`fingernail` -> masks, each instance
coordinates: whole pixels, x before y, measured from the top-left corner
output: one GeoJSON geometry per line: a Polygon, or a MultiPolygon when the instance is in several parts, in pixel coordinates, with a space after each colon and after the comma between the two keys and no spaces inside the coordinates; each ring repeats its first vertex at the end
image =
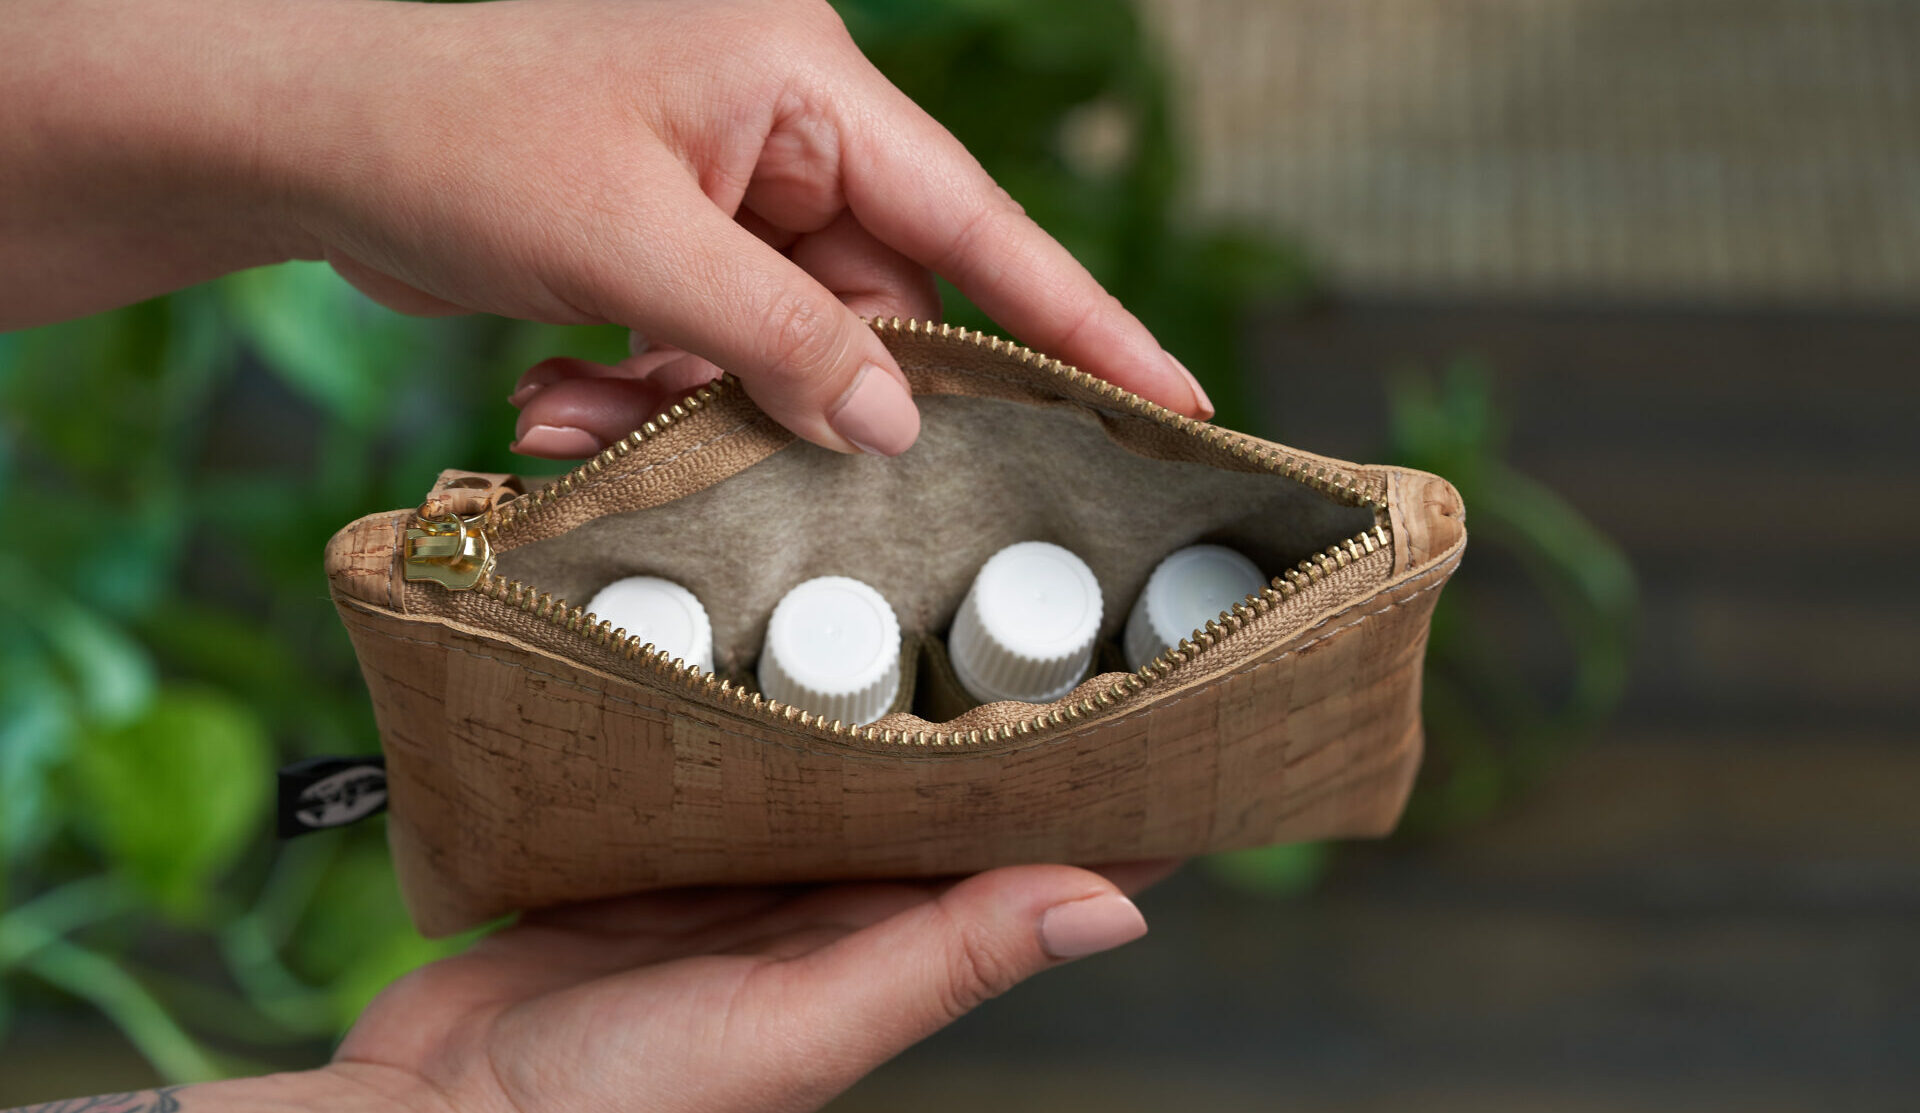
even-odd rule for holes
{"type": "Polygon", "coordinates": [[[645,336],[636,331],[630,331],[628,347],[630,355],[637,356],[645,353],[649,347],[649,341],[645,336]]]}
{"type": "Polygon", "coordinates": [[[602,447],[598,439],[584,429],[568,426],[536,425],[527,430],[511,447],[511,451],[525,455],[557,459],[585,458],[598,453],[602,447]]]}
{"type": "Polygon", "coordinates": [[[870,363],[863,366],[852,387],[828,417],[829,424],[835,432],[869,455],[894,456],[906,450],[916,438],[919,430],[919,415],[908,390],[898,379],[876,364],[870,363]]]}
{"type": "Polygon", "coordinates": [[[1147,932],[1147,925],[1137,906],[1124,895],[1111,893],[1056,905],[1046,911],[1041,918],[1039,931],[1043,948],[1051,956],[1062,959],[1078,957],[1108,950],[1139,938],[1147,932]]]}
{"type": "Polygon", "coordinates": [[[1213,405],[1197,378],[1172,353],[1162,349],[1169,362],[1187,381],[1190,386],[1202,419],[1209,419],[1216,413],[1213,405]]]}
{"type": "Polygon", "coordinates": [[[517,408],[523,408],[540,390],[564,377],[556,366],[556,360],[543,360],[529,368],[517,381],[508,399],[509,403],[517,408]]]}

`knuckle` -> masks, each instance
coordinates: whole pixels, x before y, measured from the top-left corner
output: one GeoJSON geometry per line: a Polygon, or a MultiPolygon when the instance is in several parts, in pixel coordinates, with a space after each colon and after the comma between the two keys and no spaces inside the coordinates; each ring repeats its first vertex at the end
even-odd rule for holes
{"type": "Polygon", "coordinates": [[[754,5],[740,14],[738,29],[733,36],[733,48],[737,51],[743,47],[771,54],[787,56],[803,45],[835,40],[852,41],[843,19],[828,0],[795,0],[769,8],[763,4],[754,5]]]}
{"type": "Polygon", "coordinates": [[[939,273],[951,275],[990,276],[1005,266],[1009,253],[1023,253],[1019,228],[1026,219],[1024,210],[1005,189],[996,185],[989,201],[975,208],[953,232],[934,268],[939,273]]]}
{"type": "Polygon", "coordinates": [[[980,1004],[1005,992],[1021,980],[1017,965],[995,945],[989,934],[977,928],[962,924],[956,927],[956,945],[950,950],[950,967],[941,1002],[944,1015],[949,1022],[971,1011],[980,1004]]]}
{"type": "Polygon", "coordinates": [[[828,377],[841,363],[846,342],[842,336],[837,317],[807,292],[787,289],[776,298],[767,315],[759,348],[766,360],[765,374],[793,383],[800,384],[820,381],[828,377]]]}
{"type": "Polygon", "coordinates": [[[790,14],[804,26],[829,36],[851,40],[843,18],[829,0],[804,0],[791,6],[790,14]]]}
{"type": "Polygon", "coordinates": [[[1073,321],[1062,334],[1058,344],[1063,348],[1072,346],[1082,334],[1102,321],[1112,319],[1117,314],[1125,313],[1124,306],[1115,295],[1103,291],[1100,296],[1088,302],[1076,315],[1073,321]]]}
{"type": "Polygon", "coordinates": [[[981,244],[990,243],[997,226],[1010,211],[1000,206],[987,206],[979,209],[969,216],[954,232],[941,259],[937,263],[935,269],[943,273],[967,270],[969,261],[991,257],[991,253],[980,251],[981,244]]]}

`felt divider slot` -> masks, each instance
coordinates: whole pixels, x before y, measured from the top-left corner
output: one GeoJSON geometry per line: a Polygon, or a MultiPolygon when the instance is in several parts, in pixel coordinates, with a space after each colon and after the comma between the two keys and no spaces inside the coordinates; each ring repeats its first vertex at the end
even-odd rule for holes
{"type": "MultiPolygon", "coordinates": [[[[981,704],[961,684],[955,672],[942,635],[935,636],[922,635],[915,639],[919,644],[917,691],[910,706],[914,714],[933,723],[947,722],[981,704]]],[[[1103,673],[1127,672],[1122,647],[1113,639],[1101,639],[1096,645],[1094,655],[1078,682],[1103,673]]]]}
{"type": "Polygon", "coordinates": [[[845,575],[867,582],[889,600],[906,636],[943,636],[975,573],[994,552],[1015,541],[1046,540],[1071,550],[1092,568],[1108,604],[1099,636],[1118,642],[1129,608],[1160,558],[1184,545],[1211,541],[1242,551],[1270,575],[1373,525],[1371,509],[1342,505],[1290,478],[1144,456],[1113,441],[1095,414],[1073,406],[1035,406],[984,398],[925,396],[921,438],[910,452],[891,460],[838,454],[798,441],[726,479],[657,507],[605,514],[563,533],[501,552],[497,572],[573,602],[591,598],[602,586],[626,575],[651,574],[681,583],[703,601],[713,624],[715,661],[721,673],[750,672],[764,638],[766,619],[785,591],[815,575],[845,575]]]}
{"type": "Polygon", "coordinates": [[[934,723],[949,721],[979,704],[960,684],[946,650],[943,636],[920,636],[921,650],[918,665],[917,697],[911,709],[915,715],[934,723]]]}

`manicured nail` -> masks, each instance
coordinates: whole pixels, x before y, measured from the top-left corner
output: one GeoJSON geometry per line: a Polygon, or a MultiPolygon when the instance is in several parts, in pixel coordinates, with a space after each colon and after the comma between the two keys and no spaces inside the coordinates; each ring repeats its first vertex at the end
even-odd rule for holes
{"type": "Polygon", "coordinates": [[[1215,411],[1209,397],[1197,379],[1172,353],[1162,350],[1171,365],[1185,378],[1190,386],[1202,419],[1209,419],[1214,415],[1215,411]]]}
{"type": "Polygon", "coordinates": [[[593,456],[603,448],[598,439],[584,429],[568,426],[536,425],[527,430],[511,447],[511,451],[524,455],[556,459],[577,459],[593,456]]]}
{"type": "Polygon", "coordinates": [[[1049,955],[1062,959],[1079,957],[1112,949],[1146,934],[1147,925],[1136,905],[1124,895],[1111,893],[1056,905],[1046,911],[1041,918],[1039,929],[1042,946],[1049,955]]]}
{"type": "Polygon", "coordinates": [[[518,379],[507,401],[516,408],[521,408],[544,388],[566,377],[558,367],[559,360],[547,359],[533,365],[518,379]]]}
{"type": "Polygon", "coordinates": [[[919,430],[919,415],[908,390],[898,379],[876,364],[869,363],[862,368],[854,383],[835,409],[828,416],[828,422],[835,432],[865,453],[882,456],[894,456],[906,450],[916,438],[919,430]]]}

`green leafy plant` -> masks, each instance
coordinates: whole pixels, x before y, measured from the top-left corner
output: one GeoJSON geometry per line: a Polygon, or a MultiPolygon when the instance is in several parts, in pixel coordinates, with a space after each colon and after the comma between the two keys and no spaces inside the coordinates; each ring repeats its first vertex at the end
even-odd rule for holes
{"type": "Polygon", "coordinates": [[[376,307],[319,264],[294,264],[252,272],[95,318],[0,337],[0,579],[0,847],[0,1033],[23,999],[44,1007],[49,989],[88,1002],[116,1023],[166,1078],[191,1080],[258,1066],[249,1056],[331,1039],[385,981],[460,944],[421,940],[402,910],[377,824],[276,848],[265,825],[272,767],[292,757],[371,748],[375,732],[350,650],[328,603],[318,556],[331,531],[359,514],[416,500],[440,467],[455,461],[506,469],[507,386],[524,366],[549,353],[616,359],[626,342],[619,329],[560,329],[487,319],[422,322],[376,307]]]}

